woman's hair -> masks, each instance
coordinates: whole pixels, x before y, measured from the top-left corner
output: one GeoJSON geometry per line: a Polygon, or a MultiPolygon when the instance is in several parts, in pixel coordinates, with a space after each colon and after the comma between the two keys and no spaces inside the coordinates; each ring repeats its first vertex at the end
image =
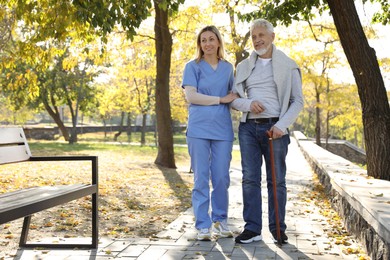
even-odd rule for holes
{"type": "Polygon", "coordinates": [[[257,19],[253,21],[250,27],[250,33],[252,36],[253,29],[259,27],[263,27],[267,29],[270,33],[272,33],[274,32],[274,28],[272,24],[268,21],[264,19],[257,19]]]}
{"type": "Polygon", "coordinates": [[[222,60],[224,60],[225,52],[224,48],[224,44],[220,33],[216,27],[212,25],[209,25],[200,30],[200,31],[197,36],[197,47],[196,62],[199,62],[202,58],[204,54],[203,50],[201,48],[201,34],[207,31],[209,31],[215,34],[220,44],[220,45],[217,52],[217,57],[222,60]]]}

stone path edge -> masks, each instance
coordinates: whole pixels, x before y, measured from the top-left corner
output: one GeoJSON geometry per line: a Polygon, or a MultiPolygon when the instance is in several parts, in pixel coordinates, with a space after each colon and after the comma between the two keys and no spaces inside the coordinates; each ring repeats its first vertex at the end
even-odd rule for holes
{"type": "Polygon", "coordinates": [[[300,148],[306,159],[312,167],[324,187],[333,207],[343,219],[347,230],[358,238],[371,258],[374,259],[390,259],[390,182],[383,180],[367,178],[367,174],[365,170],[349,161],[322,148],[309,139],[299,131],[294,131],[293,134],[297,141],[300,148]]]}

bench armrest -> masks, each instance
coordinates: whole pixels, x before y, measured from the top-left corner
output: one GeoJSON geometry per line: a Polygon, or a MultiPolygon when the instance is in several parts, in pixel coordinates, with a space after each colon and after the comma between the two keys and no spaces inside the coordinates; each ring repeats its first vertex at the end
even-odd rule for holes
{"type": "Polygon", "coordinates": [[[96,156],[85,156],[79,155],[81,156],[31,156],[28,161],[91,161],[92,165],[92,184],[97,185],[98,183],[98,157],[96,156]]]}

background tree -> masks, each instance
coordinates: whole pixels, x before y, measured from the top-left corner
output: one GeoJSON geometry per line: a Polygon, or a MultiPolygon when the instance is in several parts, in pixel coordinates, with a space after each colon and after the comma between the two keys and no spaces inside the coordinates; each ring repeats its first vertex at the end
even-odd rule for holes
{"type": "Polygon", "coordinates": [[[0,54],[1,54],[8,49],[10,42],[11,44],[12,36],[12,31],[15,26],[15,15],[11,12],[2,4],[0,6],[0,54]]]}
{"type": "Polygon", "coordinates": [[[155,103],[155,79],[156,77],[155,72],[156,72],[155,68],[156,66],[154,58],[155,54],[153,46],[153,42],[149,40],[145,40],[133,43],[133,59],[132,66],[128,68],[133,71],[133,78],[132,91],[138,112],[142,115],[141,132],[141,137],[140,141],[141,145],[146,145],[145,133],[146,135],[146,129],[147,117],[154,114],[153,107],[155,103]]]}
{"type": "MultiPolygon", "coordinates": [[[[106,100],[116,105],[114,109],[121,111],[120,130],[114,135],[114,141],[122,133],[124,120],[127,120],[127,132],[129,142],[131,135],[131,120],[138,114],[142,114],[144,118],[141,128],[141,144],[145,144],[146,116],[154,114],[154,99],[155,83],[154,85],[156,71],[155,68],[155,52],[153,39],[149,37],[135,36],[132,41],[126,40],[122,31],[117,31],[110,37],[107,51],[111,54],[107,56],[107,62],[111,65],[109,71],[106,76],[108,78],[107,87],[102,86],[102,93],[107,92],[107,95],[111,95],[111,100],[106,100]]],[[[105,107],[109,107],[108,102],[105,107]]]]}
{"type": "Polygon", "coordinates": [[[10,43],[7,48],[8,52],[3,52],[2,67],[2,75],[7,75],[1,78],[4,91],[8,91],[12,95],[12,99],[19,107],[28,104],[37,108],[43,106],[58,125],[65,139],[72,143],[78,140],[74,126],[70,138],[67,130],[60,117],[59,105],[68,104],[72,115],[72,125],[77,124],[78,113],[79,109],[86,110],[91,99],[88,82],[92,81],[92,74],[88,67],[99,60],[100,50],[97,56],[91,58],[95,53],[85,44],[94,41],[90,28],[71,20],[74,15],[75,10],[67,0],[62,3],[48,0],[39,1],[7,1],[0,1],[3,8],[1,13],[3,17],[13,17],[14,27],[11,31],[10,43]],[[42,12],[47,15],[42,16],[42,12]],[[74,48],[69,47],[73,44],[74,48]]]}
{"type": "Polygon", "coordinates": [[[92,0],[87,3],[75,0],[73,2],[77,8],[78,20],[85,24],[89,23],[98,31],[102,33],[103,37],[112,31],[116,24],[120,24],[126,31],[130,39],[136,34],[136,30],[140,25],[142,21],[150,15],[152,4],[153,4],[155,15],[154,23],[156,56],[157,65],[156,70],[156,114],[158,138],[158,154],[155,163],[162,166],[170,168],[176,168],[174,156],[172,122],[169,97],[169,77],[171,61],[172,43],[172,36],[169,30],[169,17],[175,13],[178,9],[180,4],[184,3],[184,0],[164,0],[142,1],[134,0],[130,1],[124,0],[112,0],[108,1],[102,0],[92,0]]]}
{"type": "Polygon", "coordinates": [[[251,46],[250,36],[250,32],[249,27],[243,24],[239,19],[241,12],[247,4],[248,1],[238,0],[233,1],[225,0],[218,0],[214,2],[214,7],[217,10],[226,12],[229,18],[229,23],[228,30],[230,33],[230,40],[227,45],[227,49],[233,54],[234,58],[234,63],[235,67],[243,60],[249,56],[252,49],[252,47],[250,47],[248,52],[248,46],[251,46]]]}
{"type": "MultiPolygon", "coordinates": [[[[96,91],[92,84],[93,79],[99,74],[92,69],[96,60],[80,53],[73,56],[66,51],[64,54],[70,56],[60,57],[56,65],[55,69],[51,71],[53,73],[52,77],[52,81],[48,81],[42,82],[42,86],[46,83],[52,83],[49,87],[53,90],[51,93],[57,93],[58,90],[62,91],[62,95],[57,95],[57,100],[63,100],[69,109],[72,120],[72,125],[69,139],[69,143],[77,143],[77,128],[79,117],[79,111],[88,111],[90,106],[96,106],[95,95],[96,91]]],[[[43,103],[48,104],[48,99],[43,103]]],[[[52,95],[50,100],[54,100],[52,95]]],[[[54,110],[57,111],[58,107],[54,110]]],[[[48,110],[49,108],[45,106],[48,110]]]]}
{"type": "Polygon", "coordinates": [[[105,138],[107,138],[107,125],[118,111],[120,111],[119,106],[117,102],[118,91],[118,87],[115,82],[107,81],[102,82],[98,82],[95,86],[97,90],[96,98],[97,100],[96,117],[102,120],[104,127],[105,131],[104,132],[105,138]]]}
{"type": "Polygon", "coordinates": [[[16,110],[15,109],[12,104],[12,101],[10,97],[7,97],[0,93],[0,123],[3,124],[19,125],[23,125],[27,122],[35,120],[36,114],[35,110],[29,108],[25,106],[16,110]]]}
{"type": "Polygon", "coordinates": [[[315,126],[314,135],[316,140],[316,144],[321,146],[321,138],[328,139],[328,133],[322,134],[323,128],[328,129],[328,117],[324,115],[329,115],[330,104],[332,100],[329,95],[333,92],[337,91],[333,85],[330,73],[341,65],[340,59],[337,52],[338,37],[335,28],[330,25],[312,25],[301,22],[294,25],[294,33],[290,33],[281,41],[285,44],[285,48],[291,50],[291,55],[299,63],[303,76],[303,89],[306,99],[306,104],[312,104],[308,111],[315,111],[315,126]],[[306,43],[301,47],[293,48],[298,45],[302,38],[306,38],[306,43]]]}
{"type": "Polygon", "coordinates": [[[343,48],[349,62],[358,87],[358,91],[361,103],[367,159],[367,171],[369,175],[381,179],[390,180],[390,109],[385,87],[384,83],[374,49],[370,47],[366,38],[357,13],[355,5],[353,0],[338,1],[328,0],[328,2],[343,48]]]}
{"type": "MultiPolygon", "coordinates": [[[[115,86],[116,96],[110,101],[117,104],[117,109],[123,112],[122,115],[142,115],[141,126],[141,145],[145,144],[146,125],[148,116],[154,116],[155,92],[156,65],[155,56],[154,38],[149,35],[153,35],[149,28],[139,29],[138,35],[134,36],[132,41],[127,40],[120,31],[114,33],[113,37],[109,38],[108,51],[112,54],[107,57],[111,65],[108,85],[115,86]]],[[[119,131],[116,135],[120,135],[119,131]]],[[[110,87],[111,91],[114,89],[110,87]]]]}
{"type": "Polygon", "coordinates": [[[137,111],[132,92],[131,91],[131,87],[133,83],[133,74],[136,73],[136,69],[130,65],[137,61],[135,61],[133,55],[136,51],[131,46],[131,42],[126,37],[126,33],[117,29],[112,33],[110,34],[106,48],[106,59],[106,63],[109,64],[104,76],[105,80],[101,87],[101,96],[105,101],[99,105],[101,111],[109,112],[110,117],[110,121],[120,113],[120,129],[114,136],[114,140],[115,142],[125,129],[126,131],[128,141],[131,142],[131,124],[137,111]],[[126,128],[124,126],[126,120],[126,128]],[[106,96],[110,97],[107,100],[106,96]]]}
{"type": "MultiPolygon", "coordinates": [[[[299,125],[308,136],[315,136],[317,144],[321,145],[321,138],[325,140],[325,148],[327,148],[329,138],[343,139],[348,140],[358,146],[363,148],[363,129],[361,119],[361,107],[356,87],[349,82],[348,71],[350,69],[344,53],[342,52],[335,27],[331,24],[326,23],[318,24],[314,24],[303,22],[296,22],[289,26],[289,30],[283,30],[285,35],[281,35],[277,31],[278,39],[278,46],[283,48],[290,53],[300,66],[303,76],[303,90],[305,98],[305,107],[297,121],[299,125]],[[306,42],[300,42],[303,37],[306,42]],[[320,133],[317,129],[321,129],[320,133]]],[[[375,36],[376,32],[367,28],[366,31],[370,38],[375,36]]]]}
{"type": "Polygon", "coordinates": [[[347,140],[359,147],[364,147],[364,140],[362,119],[362,110],[355,84],[349,84],[345,83],[341,84],[334,84],[333,91],[327,92],[326,115],[326,132],[327,136],[339,139],[347,140]]]}
{"type": "Polygon", "coordinates": [[[2,71],[7,75],[2,79],[4,93],[9,93],[10,99],[14,101],[14,107],[21,107],[24,105],[28,105],[37,109],[42,106],[49,114],[58,126],[65,140],[71,143],[77,142],[77,136],[76,127],[78,119],[79,111],[87,111],[92,101],[94,103],[93,90],[89,83],[93,81],[94,72],[89,71],[88,67],[94,61],[85,55],[83,64],[78,60],[84,56],[79,53],[75,56],[71,56],[69,48],[65,45],[51,47],[49,43],[44,47],[37,46],[35,49],[52,56],[52,60],[49,66],[42,67],[38,60],[31,64],[26,64],[23,60],[18,61],[16,70],[12,69],[6,69],[2,71]],[[60,106],[67,105],[72,117],[72,126],[70,135],[61,117],[60,106]]]}
{"type": "Polygon", "coordinates": [[[226,45],[226,49],[232,54],[233,58],[232,62],[235,66],[243,60],[248,57],[250,53],[247,48],[250,43],[249,40],[250,34],[249,27],[242,30],[238,29],[243,26],[242,22],[238,19],[238,17],[248,1],[240,0],[236,0],[232,1],[228,0],[214,0],[211,5],[212,12],[219,14],[226,13],[228,17],[228,23],[225,28],[221,28],[221,32],[223,35],[227,35],[223,33],[226,30],[229,36],[229,39],[225,39],[226,45]],[[243,35],[240,35],[240,31],[242,31],[243,35]]]}
{"type": "Polygon", "coordinates": [[[180,4],[184,2],[184,0],[180,0],[169,2],[162,0],[153,0],[155,11],[155,21],[154,28],[156,41],[155,42],[157,62],[156,85],[156,114],[158,138],[158,154],[155,163],[162,166],[170,168],[176,168],[174,156],[173,139],[173,133],[169,93],[169,79],[171,64],[172,42],[172,35],[169,29],[169,13],[177,11],[180,4]]]}

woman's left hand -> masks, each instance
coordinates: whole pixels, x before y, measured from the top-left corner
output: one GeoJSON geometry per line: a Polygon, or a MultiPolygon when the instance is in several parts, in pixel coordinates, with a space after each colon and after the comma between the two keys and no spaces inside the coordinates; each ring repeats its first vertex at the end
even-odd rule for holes
{"type": "Polygon", "coordinates": [[[238,98],[239,98],[239,95],[236,93],[234,93],[230,92],[229,94],[225,96],[220,98],[220,103],[229,103],[238,98]]]}

